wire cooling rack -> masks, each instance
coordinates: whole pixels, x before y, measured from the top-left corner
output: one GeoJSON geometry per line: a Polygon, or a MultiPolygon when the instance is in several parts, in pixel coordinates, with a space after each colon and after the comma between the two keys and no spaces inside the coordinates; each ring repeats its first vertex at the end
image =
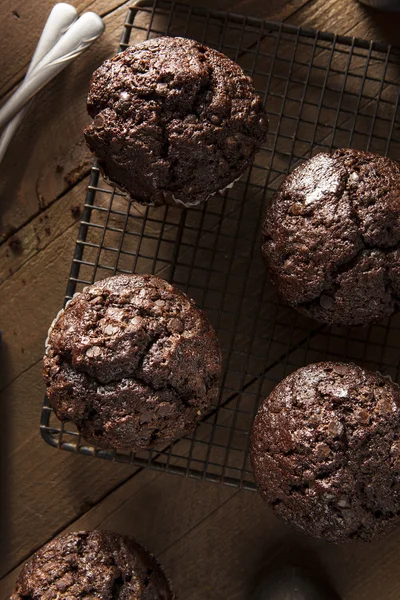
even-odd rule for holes
{"type": "Polygon", "coordinates": [[[365,149],[400,159],[399,82],[400,58],[398,52],[385,45],[296,27],[156,0],[152,5],[133,6],[129,9],[122,35],[120,49],[158,35],[179,35],[196,39],[221,51],[237,61],[254,80],[257,90],[264,98],[270,122],[270,132],[250,171],[221,198],[212,198],[203,206],[184,210],[170,207],[146,208],[127,202],[125,196],[104,181],[96,165],[92,170],[67,289],[66,300],[86,285],[116,273],[152,273],[160,275],[190,295],[203,308],[218,334],[224,357],[224,374],[219,402],[191,435],[169,446],[134,454],[128,452],[99,450],[87,444],[72,425],[60,423],[45,399],[40,429],[46,442],[61,449],[247,488],[255,489],[248,453],[250,428],[259,403],[283,377],[301,366],[320,360],[351,360],[399,380],[400,315],[368,328],[342,328],[321,326],[280,304],[266,276],[260,253],[260,225],[265,205],[286,174],[302,161],[320,151],[341,147],[365,149]]]}

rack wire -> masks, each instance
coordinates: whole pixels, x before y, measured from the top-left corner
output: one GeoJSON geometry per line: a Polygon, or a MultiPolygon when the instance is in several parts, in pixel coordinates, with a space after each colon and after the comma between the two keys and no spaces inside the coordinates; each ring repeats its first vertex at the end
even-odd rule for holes
{"type": "Polygon", "coordinates": [[[366,149],[400,160],[399,80],[400,58],[398,51],[383,44],[215,11],[210,11],[163,0],[156,0],[152,3],[132,6],[128,11],[119,49],[159,35],[178,35],[196,39],[223,52],[239,63],[253,79],[257,90],[264,98],[270,123],[268,138],[247,174],[220,198],[214,197],[202,206],[185,210],[171,207],[145,208],[128,202],[122,193],[104,181],[96,165],[92,169],[66,293],[66,301],[88,284],[116,273],[152,273],[160,275],[190,295],[206,313],[218,334],[224,357],[224,373],[219,401],[191,435],[169,446],[136,453],[96,449],[85,442],[71,423],[60,423],[45,398],[40,429],[47,443],[64,450],[185,475],[253,490],[255,486],[248,455],[251,424],[259,403],[283,377],[301,366],[320,360],[350,360],[399,380],[400,315],[368,328],[342,328],[321,326],[280,304],[267,278],[260,254],[260,225],[265,205],[284,178],[297,164],[320,151],[343,147],[366,149]]]}

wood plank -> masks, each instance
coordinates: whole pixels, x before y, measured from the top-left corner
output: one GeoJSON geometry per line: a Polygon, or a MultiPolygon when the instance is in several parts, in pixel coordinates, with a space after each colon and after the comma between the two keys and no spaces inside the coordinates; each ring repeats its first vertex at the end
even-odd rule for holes
{"type": "Polygon", "coordinates": [[[4,244],[0,245],[0,285],[14,274],[28,261],[44,249],[59,236],[80,220],[83,197],[84,198],[89,179],[86,177],[68,193],[47,210],[42,211],[40,215],[31,221],[17,234],[13,236],[4,244]]]}
{"type": "Polygon", "coordinates": [[[88,119],[85,100],[90,77],[95,68],[108,56],[116,51],[126,12],[126,7],[122,7],[105,19],[107,28],[105,34],[83,56],[79,58],[45,88],[34,100],[25,119],[10,146],[2,164],[0,176],[0,236],[6,237],[14,230],[20,227],[74,184],[74,180],[87,173],[91,155],[83,143],[82,130],[88,119]]]}
{"type": "MultiPolygon", "coordinates": [[[[83,141],[82,130],[89,119],[86,113],[86,95],[90,77],[95,68],[107,57],[115,53],[127,11],[127,3],[115,10],[111,10],[118,2],[110,4],[111,13],[105,17],[106,31],[100,40],[38,95],[9,148],[0,172],[0,240],[7,237],[68,189],[76,177],[86,172],[92,158],[83,141]]],[[[271,10],[253,11],[250,6],[260,6],[259,2],[254,0],[251,5],[245,4],[253,16],[287,17],[298,3],[275,2],[271,10]]],[[[27,25],[36,13],[30,14],[35,9],[26,7],[27,16],[18,20],[12,14],[12,10],[23,12],[21,6],[23,0],[8,0],[9,4],[17,6],[7,11],[8,19],[12,17],[11,30],[15,20],[23,22],[27,25]]],[[[198,3],[205,7],[227,9],[232,7],[232,0],[204,0],[198,3]]],[[[105,1],[84,5],[94,10],[99,3],[98,12],[105,8],[105,1]]],[[[14,45],[12,39],[7,45],[8,49],[14,45]]],[[[6,36],[0,36],[0,40],[7,40],[6,36]]],[[[34,20],[34,31],[38,26],[34,20]]],[[[240,5],[235,5],[237,10],[241,9],[240,5]]],[[[196,4],[195,0],[191,0],[191,4],[196,4]]],[[[7,77],[4,72],[0,77],[7,77]]],[[[47,10],[49,3],[45,2],[47,10]]]]}
{"type": "Polygon", "coordinates": [[[82,181],[64,197],[27,225],[21,232],[21,237],[26,243],[21,254],[11,252],[3,257],[6,264],[3,274],[12,266],[15,271],[1,286],[2,299],[0,321],[4,324],[0,384],[5,390],[0,396],[0,406],[4,414],[0,421],[1,456],[4,463],[0,485],[2,506],[12,529],[0,534],[5,557],[0,563],[2,569],[6,570],[17,563],[29,552],[50,537],[64,524],[121,482],[135,468],[88,460],[84,456],[73,457],[45,446],[39,435],[38,426],[44,387],[41,377],[41,361],[44,341],[49,324],[61,304],[77,231],[75,216],[71,211],[78,197],[83,196],[88,181],[82,181]],[[60,227],[62,210],[69,212],[70,226],[65,230],[60,227]],[[41,237],[47,222],[52,224],[47,236],[41,237]],[[77,469],[74,483],[70,475],[77,469]],[[14,310],[18,301],[18,313],[14,310]],[[32,522],[32,514],[38,517],[32,522]],[[37,232],[41,241],[37,241],[37,232]]]}
{"type": "Polygon", "coordinates": [[[381,12],[370,8],[356,1],[340,0],[315,0],[299,8],[295,14],[290,18],[290,22],[303,26],[344,35],[350,35],[369,40],[376,40],[399,46],[399,38],[400,14],[381,12]]]}
{"type": "MultiPolygon", "coordinates": [[[[112,463],[58,451],[44,443],[39,434],[39,416],[44,391],[41,381],[42,366],[40,361],[24,373],[0,395],[0,408],[7,418],[0,421],[0,433],[2,457],[2,469],[0,473],[0,491],[2,512],[2,519],[7,518],[7,523],[1,520],[0,551],[0,577],[26,557],[35,548],[67,523],[75,519],[136,471],[135,467],[112,463]]],[[[5,347],[2,358],[9,365],[5,347]]]]}
{"type": "MultiPolygon", "coordinates": [[[[0,248],[0,287],[2,295],[2,301],[0,305],[0,321],[3,325],[3,340],[7,347],[10,356],[9,367],[1,370],[0,391],[21,374],[42,358],[44,350],[44,344],[49,326],[62,305],[73,253],[78,233],[79,220],[82,202],[85,197],[88,180],[87,176],[56,202],[37,216],[0,248]],[[16,301],[18,305],[18,312],[14,311],[16,301]]],[[[127,206],[126,199],[117,196],[113,203],[114,210],[125,211],[127,206]]],[[[123,228],[124,218],[118,214],[111,216],[108,225],[123,228]]],[[[91,221],[103,227],[105,216],[103,212],[95,211],[91,221]]],[[[98,229],[91,228],[87,239],[99,244],[99,236],[98,229]]],[[[108,206],[110,196],[104,193],[96,203],[97,207],[108,206]]],[[[108,241],[113,241],[113,246],[118,246],[120,235],[110,231],[108,241]]],[[[130,228],[132,232],[141,228],[141,223],[131,219],[130,228]]],[[[97,250],[88,249],[92,260],[96,259],[97,250]]],[[[102,264],[113,264],[110,258],[104,258],[102,264]]],[[[103,272],[103,276],[110,276],[110,271],[103,272]]]]}
{"type": "MultiPolygon", "coordinates": [[[[90,156],[82,140],[82,128],[88,120],[85,107],[86,90],[91,73],[104,58],[115,51],[126,12],[126,5],[106,16],[107,30],[102,39],[62,75],[40,94],[12,144],[5,159],[0,180],[0,236],[6,237],[15,229],[19,228],[43,207],[52,202],[70,186],[74,179],[87,172],[90,156]],[[57,118],[47,118],[52,113],[57,114],[57,118]],[[57,135],[61,129],[64,135],[57,135]]],[[[332,0],[327,4],[322,0],[312,4],[301,2],[301,8],[298,2],[283,3],[279,1],[260,9],[259,1],[255,13],[253,3],[244,2],[234,3],[230,0],[221,0],[217,7],[227,8],[262,17],[288,19],[294,23],[345,33],[349,31],[358,36],[372,36],[380,39],[388,33],[381,24],[389,22],[387,26],[397,33],[398,21],[380,17],[377,28],[369,14],[367,20],[362,20],[364,8],[356,2],[350,3],[345,0],[332,0]]],[[[203,6],[214,6],[212,2],[207,0],[203,6]]]]}
{"type": "MultiPolygon", "coordinates": [[[[87,513],[65,529],[67,531],[98,528],[114,530],[129,535],[135,535],[138,540],[157,555],[170,546],[172,542],[203,520],[218,507],[238,492],[226,486],[217,486],[181,477],[162,474],[152,471],[143,471],[138,475],[133,477],[125,484],[109,495],[102,502],[90,509],[87,513]],[[149,522],[138,509],[145,498],[148,506],[148,513],[153,516],[149,522]],[[128,521],[121,523],[119,530],[117,522],[121,517],[122,506],[131,512],[128,521]],[[115,515],[115,521],[111,522],[111,515],[115,515]],[[163,500],[162,504],[158,501],[161,494],[163,500]],[[176,511],[177,501],[181,508],[176,511]],[[207,494],[202,493],[206,488],[207,494]]],[[[0,598],[4,599],[13,587],[19,567],[0,581],[0,598]]]]}
{"type": "MultiPolygon", "coordinates": [[[[2,59],[2,68],[0,74],[0,97],[7,93],[17,83],[23,78],[28,66],[47,18],[54,4],[54,0],[40,0],[40,2],[26,2],[22,0],[2,0],[2,21],[0,25],[0,30],[7,32],[7,36],[0,36],[0,55],[2,59]]],[[[107,14],[124,4],[123,0],[69,0],[69,4],[74,5],[80,14],[87,11],[93,11],[101,15],[107,14]]]]}
{"type": "Polygon", "coordinates": [[[400,589],[395,567],[400,557],[399,545],[400,537],[398,533],[372,545],[356,543],[344,545],[333,545],[313,540],[292,531],[274,518],[257,495],[243,492],[236,495],[201,523],[159,556],[174,583],[177,594],[183,593],[194,600],[200,600],[208,595],[214,599],[232,598],[236,600],[246,600],[263,573],[279,563],[304,565],[318,574],[322,571],[327,574],[343,600],[374,600],[378,598],[393,600],[399,597],[400,589]],[[213,548],[217,549],[218,567],[215,558],[213,548]]]}
{"type": "MultiPolygon", "coordinates": [[[[22,0],[2,0],[2,11],[3,19],[0,25],[0,30],[7,31],[8,36],[0,36],[0,54],[4,67],[0,73],[0,98],[13,88],[21,79],[25,73],[45,22],[54,4],[53,0],[42,0],[38,2],[26,2],[22,0]]],[[[263,17],[268,14],[270,18],[279,19],[285,18],[308,0],[291,0],[287,3],[283,0],[276,0],[266,3],[255,0],[244,0],[240,1],[230,0],[186,0],[187,4],[202,6],[224,10],[230,10],[256,17],[263,17]]],[[[134,3],[121,0],[70,0],[69,3],[76,7],[80,14],[87,11],[93,11],[102,16],[110,14],[118,8],[123,5],[125,10],[134,3]]]]}
{"type": "MultiPolygon", "coordinates": [[[[237,600],[247,599],[255,585],[265,571],[279,564],[290,562],[304,566],[319,575],[325,572],[344,600],[374,600],[378,597],[395,600],[400,592],[395,566],[400,557],[400,531],[372,544],[357,543],[334,545],[314,540],[297,533],[274,517],[258,495],[229,488],[164,474],[160,475],[145,471],[130,480],[75,522],[67,527],[68,531],[96,528],[107,529],[134,536],[160,559],[171,579],[178,597],[188,597],[194,600],[203,600],[206,596],[216,600],[223,600],[228,597],[237,600]]],[[[19,570],[15,571],[0,584],[0,598],[6,598],[19,570]]]]}
{"type": "Polygon", "coordinates": [[[37,254],[20,268],[15,275],[2,284],[2,301],[0,305],[0,319],[3,329],[3,343],[9,348],[12,358],[6,371],[3,367],[0,383],[0,391],[4,388],[21,373],[38,361],[44,350],[44,343],[51,320],[62,305],[65,286],[77,233],[77,227],[72,225],[46,247],[44,251],[37,254]],[[17,305],[19,310],[14,310],[17,305]]]}
{"type": "MultiPolygon", "coordinates": [[[[10,278],[14,271],[25,264],[25,268],[18,274],[18,278],[15,290],[21,285],[25,285],[27,280],[26,274],[31,268],[35,272],[39,267],[36,263],[26,265],[27,260],[41,249],[48,248],[52,241],[62,233],[63,228],[68,229],[74,220],[69,210],[75,206],[75,201],[84,196],[84,186],[82,182],[64,198],[53,206],[50,210],[42,214],[31,222],[22,232],[20,237],[12,240],[12,247],[5,248],[4,253],[3,271],[0,280],[4,281],[6,277],[10,278]],[[65,209],[67,217],[66,222],[62,224],[63,209],[65,209]],[[51,228],[47,223],[55,220],[55,225],[51,228]],[[17,243],[19,239],[23,239],[22,248],[17,243]],[[42,243],[43,231],[45,235],[44,241],[42,243]]],[[[26,348],[22,344],[22,337],[26,346],[30,345],[29,338],[27,341],[23,326],[16,325],[14,336],[15,336],[13,345],[14,349],[19,343],[18,351],[25,355],[19,361],[13,361],[13,365],[19,364],[17,370],[11,369],[2,382],[3,387],[25,369],[39,359],[42,349],[38,344],[38,337],[33,344],[36,348],[35,352],[26,352],[26,348]]],[[[57,254],[51,248],[40,261],[40,268],[44,268],[47,256],[51,256],[53,260],[57,254]]],[[[33,288],[29,287],[23,295],[28,298],[27,307],[27,315],[31,309],[29,299],[31,297],[33,288]]],[[[48,323],[42,322],[40,334],[44,340],[46,334],[48,323]]],[[[5,322],[8,322],[7,302],[4,302],[5,311],[4,318],[5,322]]],[[[7,288],[4,293],[5,300],[9,298],[7,288]]],[[[72,238],[68,237],[68,243],[72,245],[72,238]]],[[[55,270],[59,271],[58,262],[55,270]]],[[[66,256],[65,251],[60,254],[66,256]]],[[[38,303],[41,308],[43,303],[38,303]]],[[[38,332],[38,326],[34,329],[38,332]]]]}
{"type": "MultiPolygon", "coordinates": [[[[75,189],[67,194],[51,206],[51,235],[46,237],[45,225],[37,219],[28,224],[21,236],[26,256],[11,256],[16,272],[1,288],[6,290],[5,300],[11,304],[1,320],[6,326],[6,343],[10,340],[9,334],[16,328],[17,334],[11,345],[11,362],[2,360],[3,372],[1,383],[13,373],[16,378],[0,398],[0,419],[9,435],[1,435],[0,464],[2,476],[1,489],[8,489],[11,481],[10,493],[0,505],[9,509],[14,528],[3,540],[8,540],[7,564],[11,568],[27,554],[83,512],[85,516],[71,528],[104,526],[124,532],[135,532],[143,543],[156,552],[165,563],[181,597],[200,598],[246,598],[254,580],[255,565],[261,568],[265,561],[264,554],[288,553],[296,541],[310,553],[314,546],[304,542],[266,513],[257,496],[243,493],[237,494],[232,489],[146,472],[134,477],[87,513],[86,496],[91,504],[122,482],[125,476],[118,470],[128,468],[57,452],[44,445],[37,434],[37,420],[42,396],[39,359],[48,322],[61,304],[76,232],[70,210],[75,189]],[[4,473],[4,456],[12,460],[12,472],[4,473]],[[41,243],[35,244],[35,230],[39,232],[41,243]],[[21,346],[26,350],[28,361],[21,352],[21,346]],[[16,300],[22,308],[15,311],[16,300]],[[205,580],[211,589],[203,589],[205,580]],[[22,283],[32,279],[32,285],[22,283]],[[226,499],[224,493],[233,495],[226,499]]],[[[371,545],[368,554],[358,547],[343,554],[316,544],[315,553],[331,573],[346,599],[384,597],[389,600],[399,595],[398,585],[394,578],[399,538],[391,535],[386,545],[371,545]],[[347,564],[354,565],[354,576],[347,564]],[[368,585],[375,595],[368,596],[368,585]]],[[[51,204],[70,184],[68,176],[81,178],[87,169],[84,147],[68,143],[62,149],[62,159],[45,163],[39,175],[32,169],[29,183],[44,199],[43,204],[51,204]]],[[[364,27],[348,17],[338,19],[341,28],[364,27]]],[[[60,134],[55,128],[49,144],[61,145],[60,134]]],[[[307,23],[300,12],[293,15],[293,22],[307,23]]],[[[7,597],[2,585],[15,579],[7,578],[0,585],[0,597],[7,597]]],[[[85,182],[76,188],[77,197],[82,198],[85,182]]],[[[268,4],[256,2],[257,10],[268,10],[268,4]]],[[[244,13],[253,3],[240,2],[244,13]]],[[[66,121],[62,128],[63,134],[68,126],[66,121]]],[[[3,533],[4,519],[0,526],[3,533]]]]}

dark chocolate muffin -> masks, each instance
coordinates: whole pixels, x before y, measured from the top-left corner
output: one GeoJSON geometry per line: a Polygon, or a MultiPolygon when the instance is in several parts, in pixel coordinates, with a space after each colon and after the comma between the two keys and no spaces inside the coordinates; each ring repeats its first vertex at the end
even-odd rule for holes
{"type": "Polygon", "coordinates": [[[184,38],[160,37],[133,46],[103,63],[93,74],[88,97],[88,112],[95,121],[85,129],[86,142],[97,157],[104,173],[134,200],[144,204],[182,203],[186,206],[198,204],[234,182],[251,163],[256,152],[266,138],[268,123],[260,97],[256,94],[251,80],[237,64],[222,54],[196,41],[184,38]]]}
{"type": "Polygon", "coordinates": [[[73,421],[86,440],[100,447],[136,450],[171,441],[191,431],[218,396],[221,367],[221,355],[217,338],[213,329],[204,315],[187,296],[163,280],[150,275],[119,275],[98,282],[76,295],[54,321],[49,332],[44,360],[44,376],[49,400],[59,419],[73,421]]]}
{"type": "Polygon", "coordinates": [[[71,600],[95,598],[103,600],[173,600],[173,594],[162,569],[153,556],[131,538],[104,531],[86,531],[82,532],[63,534],[51,541],[34,554],[25,564],[18,578],[15,590],[9,600],[71,600]]]}
{"type": "Polygon", "coordinates": [[[282,299],[302,313],[324,323],[340,325],[366,325],[388,316],[398,309],[400,295],[400,169],[397,163],[385,157],[352,149],[342,149],[329,154],[321,153],[304,163],[289,175],[275,195],[268,209],[263,227],[262,251],[271,277],[282,299]]]}
{"type": "Polygon", "coordinates": [[[338,542],[353,539],[371,540],[388,532],[400,523],[400,391],[397,385],[377,373],[372,373],[352,364],[324,362],[307,366],[294,372],[278,384],[260,408],[253,425],[251,437],[251,457],[255,478],[262,496],[271,506],[276,514],[308,534],[331,541],[338,542]]]}

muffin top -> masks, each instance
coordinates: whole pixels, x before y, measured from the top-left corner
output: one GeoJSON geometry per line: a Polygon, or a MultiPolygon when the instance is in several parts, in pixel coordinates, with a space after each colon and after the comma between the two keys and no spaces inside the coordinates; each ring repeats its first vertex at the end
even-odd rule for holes
{"type": "Polygon", "coordinates": [[[44,373],[49,400],[60,419],[72,421],[77,424],[85,439],[99,446],[130,449],[147,448],[180,436],[194,428],[196,423],[218,396],[221,367],[221,356],[217,336],[205,316],[188,297],[165,281],[152,275],[119,275],[95,283],[73,298],[52,324],[47,341],[44,362],[44,373]]]}
{"type": "Polygon", "coordinates": [[[341,325],[367,324],[392,314],[398,307],[400,295],[400,169],[397,163],[379,155],[351,149],[340,149],[331,154],[321,153],[305,162],[287,177],[275,195],[267,211],[263,229],[262,249],[271,277],[283,299],[306,314],[322,322],[341,325]]]}
{"type": "Polygon", "coordinates": [[[256,94],[251,80],[237,64],[222,54],[194,40],[175,37],[160,37],[132,46],[103,63],[93,74],[88,97],[88,111],[94,122],[84,130],[88,145],[98,158],[106,175],[139,202],[147,204],[165,202],[165,193],[187,205],[199,203],[236,180],[250,163],[267,134],[267,120],[260,97],[256,94]]]}
{"type": "Polygon", "coordinates": [[[370,540],[388,532],[399,523],[400,507],[400,391],[397,385],[377,373],[369,372],[353,364],[323,362],[310,365],[295,371],[278,384],[261,406],[254,422],[251,437],[251,455],[255,478],[262,496],[269,502],[276,514],[310,535],[337,542],[352,539],[370,540]]]}
{"type": "Polygon", "coordinates": [[[18,578],[16,588],[9,600],[56,600],[63,598],[70,600],[96,598],[104,600],[172,600],[173,595],[168,582],[160,566],[153,557],[131,538],[104,531],[84,531],[76,533],[69,533],[61,535],[47,544],[33,555],[24,566],[18,578]]]}

